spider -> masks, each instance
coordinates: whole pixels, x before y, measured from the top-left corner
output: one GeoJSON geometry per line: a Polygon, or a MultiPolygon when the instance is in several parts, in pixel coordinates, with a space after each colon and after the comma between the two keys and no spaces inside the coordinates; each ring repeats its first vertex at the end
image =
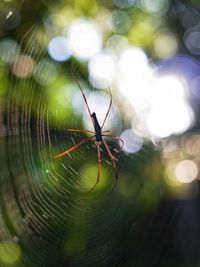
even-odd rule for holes
{"type": "Polygon", "coordinates": [[[76,81],[81,92],[89,114],[92,123],[94,128],[94,131],[82,129],[67,129],[67,131],[74,132],[88,133],[93,134],[93,135],[84,139],[70,148],[61,153],[52,157],[57,158],[59,158],[75,150],[88,141],[94,139],[95,137],[95,143],[97,150],[97,154],[98,170],[97,175],[96,182],[92,188],[91,187],[90,191],[94,189],[99,182],[100,178],[101,170],[101,153],[100,146],[103,144],[111,162],[114,170],[115,171],[116,185],[119,176],[118,173],[117,169],[116,164],[117,159],[115,158],[111,152],[109,147],[104,138],[105,137],[111,137],[122,142],[122,146],[119,150],[115,149],[113,150],[118,153],[122,151],[124,145],[124,141],[118,136],[112,135],[110,130],[102,131],[110,111],[112,104],[112,95],[110,87],[109,86],[110,99],[109,106],[102,124],[100,125],[99,123],[95,112],[91,113],[86,97],[77,79],[76,81]]]}

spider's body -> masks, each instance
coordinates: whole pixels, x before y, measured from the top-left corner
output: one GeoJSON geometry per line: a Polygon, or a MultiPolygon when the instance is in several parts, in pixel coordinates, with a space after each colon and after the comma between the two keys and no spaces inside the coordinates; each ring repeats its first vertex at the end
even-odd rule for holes
{"type": "MultiPolygon", "coordinates": [[[[110,101],[108,109],[102,124],[101,126],[99,123],[95,112],[91,113],[86,97],[81,87],[77,80],[77,83],[80,89],[87,108],[92,123],[94,128],[94,131],[87,130],[83,129],[67,129],[68,131],[75,132],[89,133],[93,135],[84,139],[70,148],[59,154],[54,156],[54,158],[58,158],[63,156],[78,148],[80,146],[88,141],[94,139],[95,137],[95,142],[97,149],[98,170],[96,183],[95,184],[91,189],[90,191],[95,188],[95,187],[98,183],[100,178],[100,174],[101,154],[100,145],[103,145],[109,157],[113,167],[115,171],[116,180],[116,182],[118,178],[118,174],[116,164],[116,159],[111,152],[110,149],[105,140],[104,137],[111,137],[117,140],[120,140],[124,146],[124,142],[120,137],[112,135],[109,131],[102,131],[103,128],[110,111],[112,103],[112,95],[110,90],[110,101]]],[[[117,151],[115,148],[115,151],[120,152],[122,148],[121,149],[117,151]]]]}
{"type": "Polygon", "coordinates": [[[97,119],[96,114],[94,111],[91,115],[92,119],[93,119],[94,125],[95,134],[96,142],[100,142],[103,141],[102,136],[102,130],[97,119]]]}

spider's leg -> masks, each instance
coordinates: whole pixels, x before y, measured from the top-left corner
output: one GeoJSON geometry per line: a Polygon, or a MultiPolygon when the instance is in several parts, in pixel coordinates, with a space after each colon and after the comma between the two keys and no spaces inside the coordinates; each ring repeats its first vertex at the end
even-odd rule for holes
{"type": "Polygon", "coordinates": [[[84,99],[84,101],[85,103],[89,114],[93,125],[94,125],[93,118],[92,120],[92,115],[90,109],[85,95],[82,88],[81,87],[81,86],[76,77],[74,75],[74,79],[75,78],[79,88],[81,91],[82,95],[84,99]]]}
{"type": "Polygon", "coordinates": [[[123,149],[125,143],[123,139],[118,136],[107,134],[102,134],[102,136],[111,137],[117,140],[121,141],[122,145],[120,149],[113,149],[118,153],[120,153],[123,149]]]}
{"type": "Polygon", "coordinates": [[[117,169],[115,162],[115,158],[112,154],[105,140],[103,138],[103,143],[110,159],[114,170],[115,171],[116,183],[119,177],[117,169]]]}
{"type": "Polygon", "coordinates": [[[89,140],[93,138],[95,136],[91,136],[91,137],[86,138],[81,141],[77,144],[76,144],[70,148],[63,152],[57,155],[53,156],[54,158],[58,158],[63,156],[76,149],[80,146],[85,143],[89,140]]]}
{"type": "Polygon", "coordinates": [[[98,143],[96,143],[97,149],[97,154],[98,166],[98,170],[96,182],[94,185],[89,191],[90,192],[94,189],[99,182],[100,178],[101,164],[101,159],[100,144],[98,143]]]}
{"type": "Polygon", "coordinates": [[[110,111],[112,103],[112,95],[111,90],[109,85],[110,99],[110,101],[108,109],[103,122],[101,128],[102,129],[103,128],[105,123],[110,111]]]}
{"type": "MultiPolygon", "coordinates": [[[[118,150],[117,149],[112,147],[107,144],[108,147],[111,152],[112,153],[112,149],[115,153],[118,153],[118,150]]],[[[113,155],[113,157],[116,163],[118,160],[118,159],[112,154],[113,155]]]]}
{"type": "Polygon", "coordinates": [[[102,131],[102,134],[109,133],[110,135],[111,131],[107,130],[106,131],[102,131]]]}
{"type": "Polygon", "coordinates": [[[67,131],[76,132],[82,132],[87,133],[91,133],[95,134],[95,132],[89,130],[81,129],[67,129],[67,131]]]}

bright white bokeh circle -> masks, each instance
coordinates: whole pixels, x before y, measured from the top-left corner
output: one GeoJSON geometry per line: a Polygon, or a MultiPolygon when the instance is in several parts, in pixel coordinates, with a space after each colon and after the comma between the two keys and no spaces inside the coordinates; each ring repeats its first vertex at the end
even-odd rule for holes
{"type": "Polygon", "coordinates": [[[100,33],[99,30],[94,22],[82,18],[74,21],[69,28],[68,33],[68,35],[70,46],[72,50],[73,55],[79,59],[83,60],[87,60],[92,56],[96,54],[101,50],[102,46],[102,38],[100,33]]]}

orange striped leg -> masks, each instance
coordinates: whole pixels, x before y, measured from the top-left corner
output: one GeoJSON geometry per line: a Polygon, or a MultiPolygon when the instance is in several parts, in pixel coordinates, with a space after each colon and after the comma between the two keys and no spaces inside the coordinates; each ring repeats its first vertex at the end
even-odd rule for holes
{"type": "Polygon", "coordinates": [[[96,182],[92,188],[90,189],[88,193],[92,191],[96,186],[99,182],[100,178],[100,173],[101,167],[100,163],[101,165],[101,154],[100,149],[100,145],[97,141],[96,145],[97,147],[97,154],[98,166],[98,170],[96,182]]]}
{"type": "Polygon", "coordinates": [[[122,147],[119,149],[114,149],[114,152],[115,150],[118,154],[119,153],[123,150],[124,144],[125,144],[123,139],[118,136],[107,134],[102,134],[102,136],[111,137],[122,142],[122,147]]]}
{"type": "Polygon", "coordinates": [[[119,177],[117,169],[115,162],[115,158],[112,154],[105,140],[103,140],[103,143],[105,147],[107,152],[110,159],[115,172],[116,181],[117,181],[119,177]]]}
{"type": "Polygon", "coordinates": [[[96,134],[95,133],[95,132],[89,130],[81,129],[67,129],[67,131],[76,132],[90,133],[96,134]]]}
{"type": "Polygon", "coordinates": [[[63,156],[76,149],[80,146],[93,138],[94,136],[90,137],[87,138],[82,140],[82,141],[75,145],[63,152],[57,155],[53,156],[54,158],[58,158],[63,156]]]}

